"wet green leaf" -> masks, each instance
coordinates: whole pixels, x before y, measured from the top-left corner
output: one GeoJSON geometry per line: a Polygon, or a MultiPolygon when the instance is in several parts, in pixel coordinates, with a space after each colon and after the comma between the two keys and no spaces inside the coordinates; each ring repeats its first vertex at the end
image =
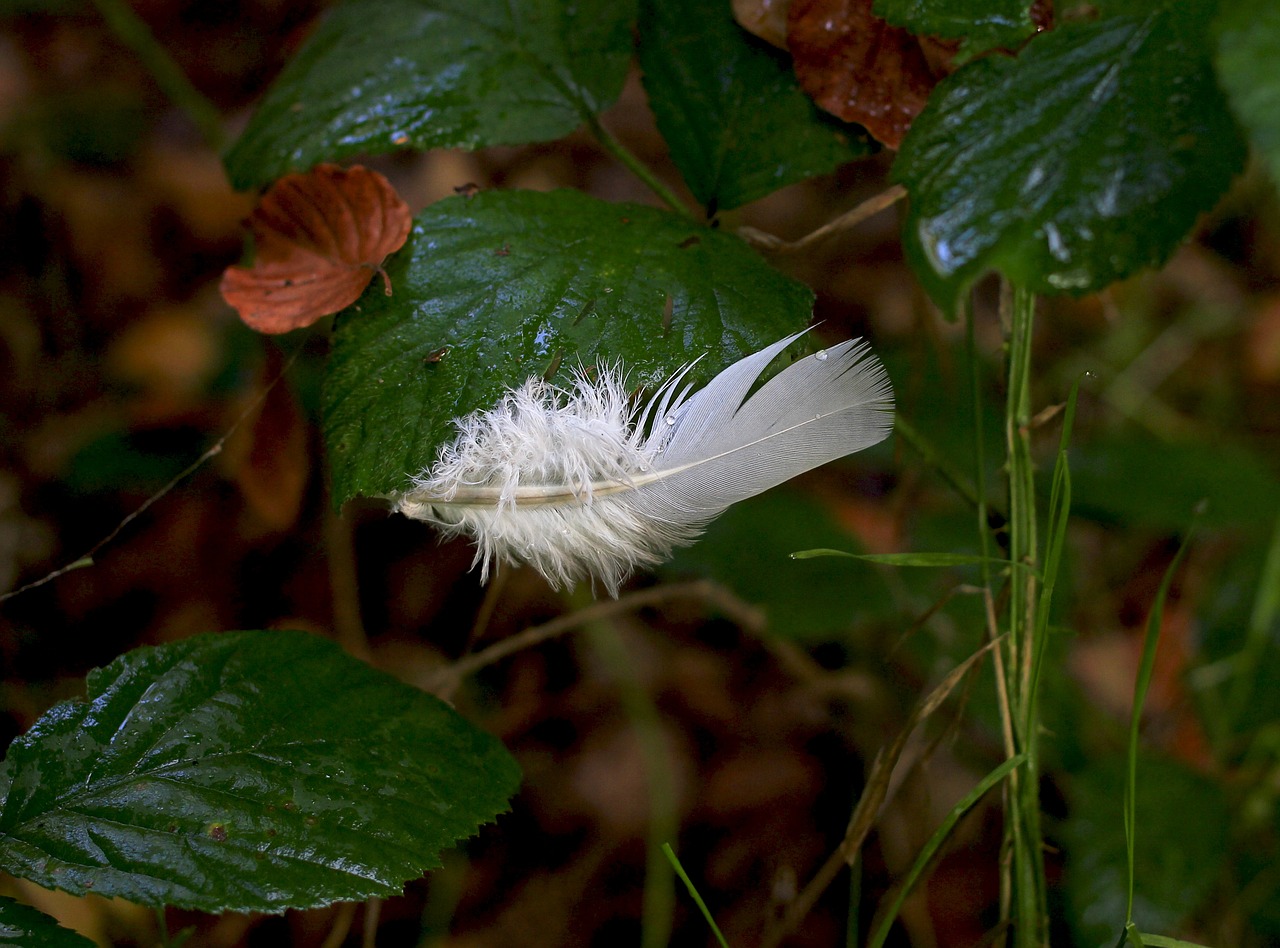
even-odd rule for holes
{"type": "Polygon", "coordinates": [[[829,171],[871,150],[866,138],[855,128],[825,117],[801,90],[787,55],[752,37],[734,22],[729,0],[641,0],[639,59],[652,109],[675,162],[696,198],[712,212],[745,204],[792,183],[829,171]]]}
{"type": "Polygon", "coordinates": [[[1031,0],[874,0],[873,12],[890,23],[907,29],[915,34],[965,40],[962,53],[975,54],[998,46],[1015,47],[1035,31],[1035,25],[1030,15],[1031,0]]]}
{"type": "Polygon", "coordinates": [[[803,327],[812,312],[810,290],[770,268],[738,238],[652,208],[605,203],[570,190],[551,193],[493,192],[438,202],[418,216],[408,245],[387,267],[395,294],[389,298],[376,286],[339,319],[324,394],[325,434],[332,466],[335,502],[360,494],[377,495],[404,488],[409,476],[434,463],[439,447],[456,435],[453,419],[496,404],[502,393],[533,376],[549,375],[567,383],[573,370],[601,359],[623,361],[635,386],[654,386],[690,360],[705,356],[692,377],[705,380],[733,361],[803,327]]]}
{"type": "Polygon", "coordinates": [[[92,948],[93,942],[77,933],[59,925],[55,919],[34,908],[5,897],[0,897],[0,946],[11,945],[23,948],[92,948]]]}
{"type": "Polygon", "coordinates": [[[1232,0],[1223,4],[1218,24],[1218,67],[1221,80],[1235,113],[1250,133],[1251,138],[1269,168],[1273,182],[1280,184],[1280,71],[1275,67],[1280,58],[1280,6],[1269,0],[1232,0]]]}
{"type": "Polygon", "coordinates": [[[912,197],[903,240],[914,269],[933,299],[950,314],[960,294],[985,271],[997,269],[1016,283],[1039,293],[1087,293],[1168,258],[1202,212],[1212,208],[1244,161],[1244,144],[1218,88],[1210,61],[1209,4],[1198,1],[1167,6],[1143,16],[1129,15],[1062,27],[1034,38],[1016,59],[991,55],[963,67],[939,86],[905,139],[892,175],[907,187],[912,197]]]}
{"type": "Polygon", "coordinates": [[[365,665],[319,637],[283,631],[225,633],[132,651],[88,676],[86,700],[58,704],[12,745],[0,769],[0,861],[8,872],[47,887],[126,898],[150,906],[173,905],[209,911],[273,911],[398,894],[405,882],[440,864],[436,854],[503,811],[520,778],[516,764],[496,740],[472,726],[442,702],[365,665]]]}
{"type": "MultiPolygon", "coordinates": [[[[1220,786],[1177,762],[1147,756],[1139,762],[1136,800],[1137,839],[1134,919],[1144,931],[1176,931],[1179,923],[1197,908],[1213,890],[1225,862],[1228,838],[1229,811],[1220,786]]],[[[1122,811],[1126,764],[1120,756],[1092,762],[1069,783],[1070,814],[1061,831],[1067,859],[1066,890],[1077,944],[1085,948],[1113,948],[1125,923],[1126,863],[1122,811]]]]}
{"type": "Polygon", "coordinates": [[[229,175],[238,188],[264,184],[290,171],[357,154],[379,154],[403,148],[477,147],[544,141],[563,137],[614,101],[621,89],[631,57],[636,0],[525,0],[517,5],[499,0],[346,0],[330,12],[265,96],[240,139],[225,157],[229,175]]]}

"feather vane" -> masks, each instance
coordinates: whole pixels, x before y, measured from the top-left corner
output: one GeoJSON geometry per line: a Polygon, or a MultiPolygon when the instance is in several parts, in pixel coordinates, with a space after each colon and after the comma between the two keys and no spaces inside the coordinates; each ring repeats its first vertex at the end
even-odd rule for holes
{"type": "Polygon", "coordinates": [[[695,393],[681,385],[692,363],[665,382],[644,406],[637,408],[628,396],[621,366],[601,366],[593,378],[580,369],[569,391],[533,377],[494,406],[460,420],[457,439],[442,449],[437,463],[392,499],[398,512],[436,524],[447,534],[468,534],[477,541],[476,559],[485,578],[495,561],[527,562],[558,588],[592,576],[613,595],[632,570],[661,563],[675,547],[692,544],[708,523],[732,505],[824,463],[879,443],[892,429],[893,394],[886,372],[864,341],[850,340],[796,361],[749,395],[766,366],[803,333],[794,334],[736,362],[695,393]]]}

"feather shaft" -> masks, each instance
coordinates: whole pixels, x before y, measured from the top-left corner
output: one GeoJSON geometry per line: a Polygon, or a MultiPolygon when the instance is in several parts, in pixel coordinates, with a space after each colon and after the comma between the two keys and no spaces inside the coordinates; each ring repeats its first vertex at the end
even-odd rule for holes
{"type": "Polygon", "coordinates": [[[443,448],[437,463],[392,499],[401,513],[437,524],[447,533],[473,535],[483,575],[498,560],[531,563],[554,585],[567,585],[586,577],[598,578],[613,595],[631,570],[661,562],[674,547],[693,543],[707,523],[735,503],[826,462],[870,446],[886,437],[892,426],[892,390],[885,371],[864,342],[849,340],[793,363],[748,395],[767,365],[801,334],[791,335],[732,364],[698,391],[680,387],[692,364],[672,375],[642,407],[630,402],[621,368],[603,366],[594,379],[580,370],[571,390],[562,390],[534,377],[491,409],[460,419],[458,439],[443,448]]]}

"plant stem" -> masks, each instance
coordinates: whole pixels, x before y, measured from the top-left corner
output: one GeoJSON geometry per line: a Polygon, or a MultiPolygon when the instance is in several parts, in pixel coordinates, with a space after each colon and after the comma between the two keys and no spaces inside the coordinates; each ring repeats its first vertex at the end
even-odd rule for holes
{"type": "Polygon", "coordinates": [[[95,6],[115,36],[138,56],[164,94],[176,105],[184,111],[200,131],[207,144],[216,151],[221,151],[226,142],[220,114],[214,105],[198,91],[168,52],[156,39],[149,27],[124,0],[94,0],[95,6]]]}
{"type": "MultiPolygon", "coordinates": [[[[675,908],[674,871],[661,846],[678,838],[679,826],[671,752],[658,710],[637,674],[635,663],[618,631],[604,620],[596,619],[585,625],[588,638],[596,655],[617,684],[621,703],[637,738],[645,764],[649,795],[650,821],[646,852],[646,870],[642,914],[641,948],[665,948],[670,938],[675,908]]],[[[579,609],[590,603],[590,594],[580,585],[569,598],[579,609]]]]}
{"type": "Polygon", "coordinates": [[[623,164],[642,181],[672,210],[696,219],[693,213],[683,201],[666,185],[634,154],[606,129],[595,114],[587,113],[584,117],[589,130],[605,149],[623,164]]]}
{"type": "Polygon", "coordinates": [[[1013,572],[1010,578],[1009,621],[1005,666],[1008,693],[1012,700],[1016,751],[1026,755],[1026,765],[1010,774],[1006,838],[1012,857],[1012,898],[1008,900],[1014,920],[1014,942],[1017,948],[1039,948],[1047,943],[1047,903],[1041,840],[1038,785],[1038,721],[1034,719],[1034,673],[1037,581],[1034,572],[1037,562],[1037,527],[1034,470],[1030,447],[1031,403],[1030,392],[1031,346],[1035,306],[1035,295],[1021,288],[1014,288],[1008,314],[1008,384],[1006,410],[1006,440],[1009,487],[1009,558],[1030,568],[1013,572]]]}

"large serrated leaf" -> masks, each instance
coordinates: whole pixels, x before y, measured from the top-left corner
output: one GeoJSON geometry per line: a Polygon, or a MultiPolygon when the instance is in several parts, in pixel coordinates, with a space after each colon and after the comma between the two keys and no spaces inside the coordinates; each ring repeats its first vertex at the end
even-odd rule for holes
{"type": "Polygon", "coordinates": [[[405,148],[478,147],[550,140],[562,137],[617,99],[630,61],[637,0],[385,0],[346,0],[329,13],[269,91],[246,130],[226,156],[227,171],[237,188],[263,184],[290,171],[356,154],[377,154],[405,148]]]}
{"type": "Polygon", "coordinates": [[[910,191],[911,205],[903,237],[909,258],[929,294],[949,313],[960,293],[986,270],[998,269],[1016,283],[1040,293],[1093,291],[1144,267],[1161,264],[1185,236],[1199,214],[1213,206],[1243,163],[1244,145],[1217,86],[1210,63],[1207,4],[1174,4],[1142,16],[1124,16],[1064,27],[1034,38],[1017,59],[993,55],[969,64],[941,84],[904,141],[892,174],[910,191]]]}
{"type": "Polygon", "coordinates": [[[23,948],[93,948],[94,943],[80,934],[63,927],[53,918],[36,909],[5,897],[0,897],[0,946],[14,945],[23,948]]]}
{"type": "Polygon", "coordinates": [[[48,887],[122,897],[150,906],[173,905],[209,911],[273,911],[398,894],[404,882],[439,864],[437,854],[504,810],[519,780],[518,768],[500,744],[437,700],[351,658],[330,642],[298,632],[238,632],[204,636],[131,652],[88,677],[87,699],[56,705],[12,745],[0,769],[0,862],[9,872],[48,887]]]}
{"type": "Polygon", "coordinates": [[[1219,75],[1236,114],[1246,127],[1269,168],[1273,182],[1280,184],[1280,70],[1276,67],[1280,58],[1280,6],[1271,0],[1233,0],[1222,5],[1222,13],[1218,23],[1218,61],[1219,75]]]}
{"type": "Polygon", "coordinates": [[[855,126],[844,126],[823,114],[801,90],[787,56],[746,33],[734,22],[730,0],[641,0],[638,55],[650,103],[674,161],[696,198],[711,210],[733,208],[766,195],[786,185],[826,172],[870,151],[870,145],[855,126]]]}
{"type": "Polygon", "coordinates": [[[770,268],[739,238],[700,226],[686,218],[642,206],[605,203],[573,191],[545,193],[499,191],[441,201],[419,215],[408,246],[387,265],[394,296],[375,289],[339,318],[324,390],[324,428],[332,467],[335,502],[404,489],[409,477],[434,463],[440,446],[454,437],[453,419],[496,404],[502,393],[533,376],[554,376],[567,383],[573,370],[601,359],[623,361],[635,386],[656,385],[689,361],[705,355],[693,376],[704,380],[733,361],[803,327],[812,312],[810,290],[770,268]]]}

